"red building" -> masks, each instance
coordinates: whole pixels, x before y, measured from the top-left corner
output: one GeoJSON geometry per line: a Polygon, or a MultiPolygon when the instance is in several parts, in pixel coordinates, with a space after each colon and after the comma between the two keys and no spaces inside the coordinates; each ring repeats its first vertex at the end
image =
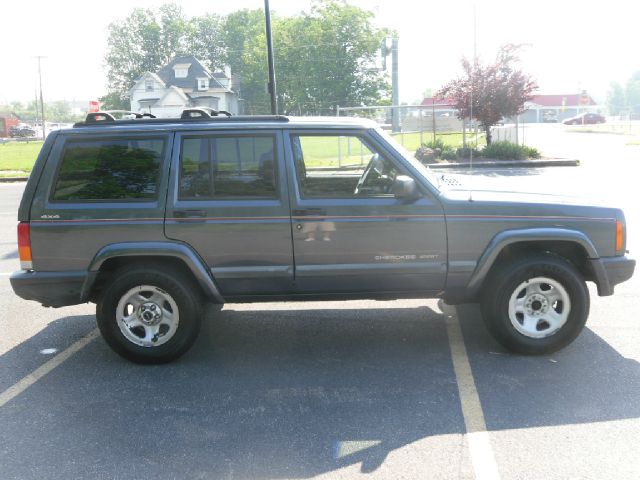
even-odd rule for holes
{"type": "Polygon", "coordinates": [[[0,112],[0,137],[9,137],[9,131],[11,127],[16,126],[20,123],[20,119],[15,113],[11,112],[0,112]]]}

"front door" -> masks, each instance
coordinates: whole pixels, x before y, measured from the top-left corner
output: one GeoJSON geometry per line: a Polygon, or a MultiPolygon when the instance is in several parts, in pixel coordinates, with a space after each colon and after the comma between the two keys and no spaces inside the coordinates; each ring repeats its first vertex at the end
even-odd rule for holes
{"type": "Polygon", "coordinates": [[[296,289],[298,293],[320,294],[406,292],[430,292],[442,290],[446,279],[446,236],[443,210],[433,195],[422,186],[419,198],[410,200],[397,199],[391,191],[395,178],[400,175],[413,176],[405,162],[388,151],[367,131],[330,132],[289,131],[285,138],[288,168],[294,174],[289,176],[292,217],[296,289]]]}
{"type": "Polygon", "coordinates": [[[293,279],[293,259],[286,175],[282,175],[284,163],[281,131],[244,131],[235,133],[226,132],[205,131],[198,133],[177,133],[175,143],[170,182],[171,187],[167,204],[165,230],[167,237],[185,242],[193,247],[211,269],[223,297],[228,300],[238,295],[270,295],[287,293],[291,290],[293,279]]]}

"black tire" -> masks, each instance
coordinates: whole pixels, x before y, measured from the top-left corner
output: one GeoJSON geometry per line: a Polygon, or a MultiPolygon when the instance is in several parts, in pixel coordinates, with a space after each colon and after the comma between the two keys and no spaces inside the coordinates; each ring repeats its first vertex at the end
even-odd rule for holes
{"type": "MultiPolygon", "coordinates": [[[[201,323],[202,311],[202,298],[197,285],[189,277],[179,270],[161,267],[154,264],[138,264],[121,268],[113,274],[96,308],[97,323],[103,337],[107,343],[116,353],[133,362],[145,364],[157,364],[170,362],[184,354],[194,343],[198,335],[201,323]],[[117,317],[119,303],[132,289],[143,285],[155,287],[163,295],[168,295],[165,305],[171,314],[176,314],[172,311],[177,308],[177,325],[168,340],[160,337],[160,341],[166,342],[156,346],[143,346],[133,343],[138,332],[145,333],[145,327],[136,327],[129,329],[127,333],[133,340],[129,339],[121,329],[117,317]],[[173,301],[173,306],[167,302],[173,301]]],[[[158,333],[149,341],[158,342],[158,333]]],[[[146,289],[142,289],[142,295],[147,295],[146,289]]],[[[141,335],[141,342],[145,342],[141,335]]]]}
{"type": "MultiPolygon", "coordinates": [[[[497,341],[507,349],[515,353],[530,355],[543,355],[559,350],[573,341],[581,332],[586,322],[589,312],[590,302],[589,293],[582,275],[573,265],[563,258],[549,254],[539,254],[526,257],[510,264],[502,264],[492,273],[483,290],[481,304],[483,319],[488,329],[497,341]],[[528,299],[517,295],[516,289],[522,294],[521,285],[528,280],[544,277],[555,281],[564,289],[569,298],[570,307],[566,323],[554,332],[542,338],[533,338],[518,331],[510,319],[509,310],[510,297],[528,299]]],[[[545,326],[545,321],[540,319],[542,330],[545,326]]],[[[557,309],[562,310],[563,306],[558,304],[557,309]]]]}

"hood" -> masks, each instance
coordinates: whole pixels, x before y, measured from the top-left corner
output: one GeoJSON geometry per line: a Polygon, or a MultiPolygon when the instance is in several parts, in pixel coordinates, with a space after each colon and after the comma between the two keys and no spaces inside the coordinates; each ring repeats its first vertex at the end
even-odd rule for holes
{"type": "Polygon", "coordinates": [[[438,176],[443,197],[455,201],[466,201],[494,203],[517,203],[607,207],[612,206],[610,201],[600,198],[592,192],[586,193],[571,193],[552,191],[559,189],[554,187],[540,188],[539,184],[526,185],[526,183],[515,185],[507,179],[503,178],[489,179],[485,177],[471,177],[463,175],[442,174],[438,176]]]}

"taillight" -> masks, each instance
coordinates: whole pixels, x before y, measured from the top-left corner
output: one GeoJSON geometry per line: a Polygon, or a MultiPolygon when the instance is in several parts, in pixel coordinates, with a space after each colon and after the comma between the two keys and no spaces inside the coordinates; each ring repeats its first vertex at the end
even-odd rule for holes
{"type": "Polygon", "coordinates": [[[27,222],[20,222],[18,225],[18,246],[20,263],[22,270],[32,270],[33,268],[30,235],[30,224],[27,222]]]}
{"type": "Polygon", "coordinates": [[[616,220],[616,252],[619,253],[625,253],[621,251],[624,249],[623,248],[623,241],[624,237],[623,224],[620,220],[616,220]]]}

